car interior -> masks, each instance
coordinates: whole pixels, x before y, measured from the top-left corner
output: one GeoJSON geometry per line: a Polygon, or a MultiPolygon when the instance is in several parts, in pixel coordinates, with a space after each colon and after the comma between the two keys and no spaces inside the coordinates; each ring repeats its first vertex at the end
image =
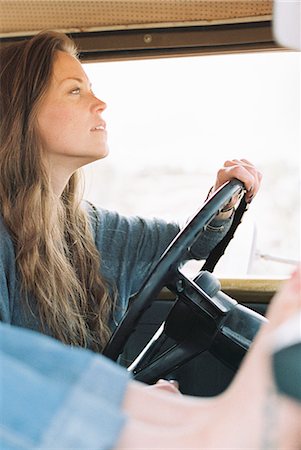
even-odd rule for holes
{"type": "MultiPolygon", "coordinates": [[[[229,183],[203,204],[199,210],[187,223],[162,256],[139,292],[131,299],[128,311],[104,351],[105,355],[128,368],[136,379],[150,384],[161,378],[178,380],[182,393],[198,396],[212,396],[221,392],[228,386],[260,327],[266,321],[265,315],[269,302],[285,277],[226,277],[219,280],[214,274],[214,268],[227,249],[229,242],[233,239],[247,209],[244,199],[244,187],[240,182],[234,181],[229,183]],[[197,273],[190,277],[181,268],[199,233],[234,195],[240,193],[242,197],[231,229],[219,247],[213,250],[197,273]]],[[[16,41],[27,39],[42,30],[51,29],[65,32],[73,38],[78,46],[80,60],[85,63],[183,58],[197,56],[242,54],[261,52],[290,52],[300,37],[294,31],[300,24],[290,28],[291,36],[283,35],[283,30],[288,28],[279,21],[279,14],[283,15],[280,2],[269,0],[230,1],[226,0],[160,0],[115,1],[95,0],[0,0],[0,47],[16,41]]]]}

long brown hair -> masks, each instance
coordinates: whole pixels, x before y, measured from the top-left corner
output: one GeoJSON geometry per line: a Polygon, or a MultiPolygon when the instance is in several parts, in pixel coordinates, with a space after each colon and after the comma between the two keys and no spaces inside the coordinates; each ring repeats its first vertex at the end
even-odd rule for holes
{"type": "MultiPolygon", "coordinates": [[[[75,44],[66,35],[55,32],[43,32],[29,40],[3,47],[0,52],[0,210],[15,247],[16,261],[22,289],[21,298],[35,298],[37,313],[42,324],[42,331],[50,330],[53,336],[66,343],[92,348],[98,351],[102,350],[109,337],[108,322],[113,304],[106,281],[100,276],[100,256],[94,243],[86,211],[81,206],[81,198],[79,194],[78,173],[72,175],[61,197],[57,198],[52,191],[48,174],[43,161],[42,145],[36,125],[39,108],[50,82],[56,52],[60,50],[76,56],[75,44]]],[[[29,301],[24,302],[29,308],[29,301]]]]}

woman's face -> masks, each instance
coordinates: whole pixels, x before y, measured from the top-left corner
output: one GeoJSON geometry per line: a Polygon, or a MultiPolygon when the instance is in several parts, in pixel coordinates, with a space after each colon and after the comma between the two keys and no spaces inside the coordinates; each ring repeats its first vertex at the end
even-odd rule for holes
{"type": "Polygon", "coordinates": [[[38,127],[43,143],[43,148],[53,169],[64,169],[72,172],[82,166],[98,159],[104,158],[108,153],[106,125],[101,115],[106,107],[105,103],[95,97],[91,90],[89,81],[79,61],[71,55],[58,50],[54,61],[53,72],[49,88],[40,106],[38,116],[38,127]]]}

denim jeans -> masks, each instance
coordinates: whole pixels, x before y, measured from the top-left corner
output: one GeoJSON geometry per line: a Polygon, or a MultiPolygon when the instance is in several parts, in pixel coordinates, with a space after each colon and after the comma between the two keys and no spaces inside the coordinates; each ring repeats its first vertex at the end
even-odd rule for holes
{"type": "Polygon", "coordinates": [[[0,394],[0,446],[1,450],[38,449],[87,449],[92,450],[113,448],[125,423],[126,418],[121,409],[121,405],[130,375],[121,367],[100,355],[81,349],[68,347],[55,340],[32,331],[0,323],[0,394]]]}

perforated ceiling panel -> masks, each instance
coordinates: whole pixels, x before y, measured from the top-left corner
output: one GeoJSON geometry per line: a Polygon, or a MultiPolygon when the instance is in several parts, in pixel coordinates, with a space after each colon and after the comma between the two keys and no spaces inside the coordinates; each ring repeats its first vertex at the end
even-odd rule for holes
{"type": "Polygon", "coordinates": [[[8,35],[29,34],[44,29],[54,29],[68,31],[93,31],[105,29],[121,29],[190,24],[202,24],[231,23],[241,21],[260,21],[271,17],[272,9],[272,0],[244,0],[240,1],[216,0],[137,0],[110,1],[102,0],[0,0],[0,32],[2,36],[8,35]]]}

